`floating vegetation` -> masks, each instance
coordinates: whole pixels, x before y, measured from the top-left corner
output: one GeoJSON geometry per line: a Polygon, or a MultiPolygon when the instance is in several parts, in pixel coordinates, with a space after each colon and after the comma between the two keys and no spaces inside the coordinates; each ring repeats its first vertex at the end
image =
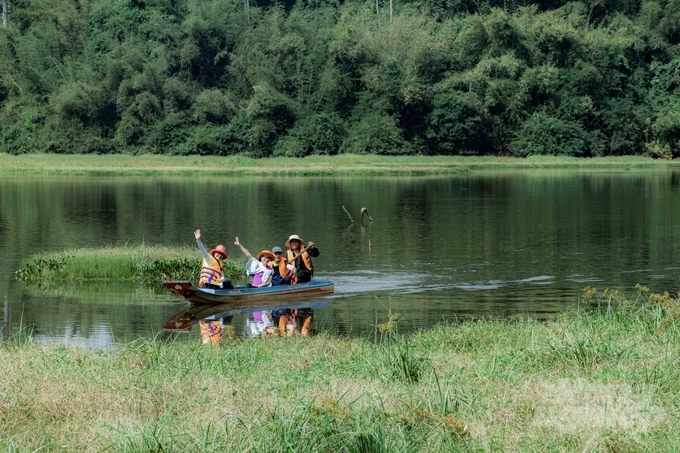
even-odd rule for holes
{"type": "MultiPolygon", "coordinates": [[[[16,273],[17,279],[32,284],[41,285],[77,281],[138,281],[149,286],[156,286],[163,280],[196,280],[200,270],[201,263],[200,254],[197,249],[186,246],[174,247],[141,244],[137,245],[110,246],[99,248],[84,248],[68,250],[61,252],[47,252],[32,256],[16,273]]],[[[243,260],[224,260],[224,275],[235,283],[245,281],[246,277],[243,260]]]]}

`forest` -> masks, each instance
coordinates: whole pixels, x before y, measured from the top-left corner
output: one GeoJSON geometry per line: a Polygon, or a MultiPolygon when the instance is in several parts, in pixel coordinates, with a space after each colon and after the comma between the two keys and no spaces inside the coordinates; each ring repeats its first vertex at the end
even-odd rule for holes
{"type": "Polygon", "coordinates": [[[76,154],[246,155],[251,157],[327,155],[342,153],[390,155],[608,156],[639,155],[668,159],[680,156],[680,0],[637,1],[627,0],[372,0],[368,2],[328,0],[8,0],[0,36],[0,152],[12,154],[37,153],[76,154]]]}

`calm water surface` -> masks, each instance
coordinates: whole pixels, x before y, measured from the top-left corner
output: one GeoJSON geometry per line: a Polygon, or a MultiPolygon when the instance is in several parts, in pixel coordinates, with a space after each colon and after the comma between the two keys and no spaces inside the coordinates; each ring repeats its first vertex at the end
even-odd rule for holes
{"type": "MultiPolygon", "coordinates": [[[[373,335],[375,323],[387,321],[390,311],[402,314],[401,329],[425,328],[441,321],[473,317],[548,317],[575,305],[585,285],[631,292],[637,282],[659,291],[677,291],[680,271],[680,171],[585,172],[561,170],[516,170],[441,177],[300,178],[290,177],[0,177],[0,295],[3,303],[4,335],[26,326],[38,340],[74,343],[100,349],[160,332],[166,321],[189,305],[170,292],[157,294],[129,284],[79,285],[72,288],[33,288],[15,280],[14,273],[31,255],[41,251],[140,242],[171,245],[194,244],[193,230],[201,228],[206,246],[224,243],[233,255],[239,254],[232,240],[237,235],[250,251],[282,245],[291,233],[316,243],[322,254],[315,261],[316,277],[336,281],[336,294],[329,305],[315,309],[315,328],[351,335],[373,335]],[[365,206],[374,220],[360,223],[360,209],[365,206]],[[352,214],[353,224],[341,206],[352,214]]],[[[234,323],[242,327],[245,318],[236,316],[234,323]]]]}

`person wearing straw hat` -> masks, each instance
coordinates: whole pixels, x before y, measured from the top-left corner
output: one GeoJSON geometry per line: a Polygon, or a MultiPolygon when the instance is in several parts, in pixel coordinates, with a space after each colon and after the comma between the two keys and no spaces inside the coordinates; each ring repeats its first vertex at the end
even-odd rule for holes
{"type": "Polygon", "coordinates": [[[199,278],[199,287],[213,289],[234,289],[230,280],[226,279],[224,274],[222,260],[228,258],[228,254],[225,247],[220,244],[213,249],[207,252],[201,241],[201,234],[199,228],[194,233],[197,244],[201,252],[203,257],[201,270],[199,278]]]}
{"type": "Polygon", "coordinates": [[[235,239],[235,245],[237,245],[248,259],[246,266],[246,271],[248,275],[253,277],[253,281],[247,285],[248,287],[259,288],[271,286],[273,271],[271,263],[275,258],[274,254],[268,250],[263,250],[257,254],[257,259],[253,257],[250,253],[240,242],[238,236],[235,239]]]}
{"type": "Polygon", "coordinates": [[[291,235],[286,243],[287,251],[287,258],[288,262],[294,265],[296,269],[295,275],[296,273],[295,283],[302,283],[311,281],[314,270],[311,257],[319,257],[319,250],[315,247],[313,242],[310,241],[306,247],[304,247],[304,241],[297,235],[291,235]]]}

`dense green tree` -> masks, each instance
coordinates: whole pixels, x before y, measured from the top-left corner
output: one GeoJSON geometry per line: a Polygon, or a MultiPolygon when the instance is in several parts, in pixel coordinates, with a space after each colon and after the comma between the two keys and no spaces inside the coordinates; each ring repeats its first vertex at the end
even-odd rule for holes
{"type": "Polygon", "coordinates": [[[429,147],[432,152],[439,154],[458,154],[474,152],[485,152],[488,148],[488,133],[483,116],[483,108],[481,100],[473,93],[463,93],[455,91],[438,95],[434,98],[434,105],[429,119],[428,138],[429,147]]]}
{"type": "Polygon", "coordinates": [[[630,0],[528,1],[407,0],[393,3],[392,14],[387,2],[290,1],[186,0],[13,0],[9,26],[0,29],[0,152],[106,153],[110,152],[270,156],[275,155],[300,156],[345,152],[387,154],[424,153],[564,154],[577,156],[643,154],[661,157],[680,157],[680,52],[680,0],[634,2],[630,0]]]}

